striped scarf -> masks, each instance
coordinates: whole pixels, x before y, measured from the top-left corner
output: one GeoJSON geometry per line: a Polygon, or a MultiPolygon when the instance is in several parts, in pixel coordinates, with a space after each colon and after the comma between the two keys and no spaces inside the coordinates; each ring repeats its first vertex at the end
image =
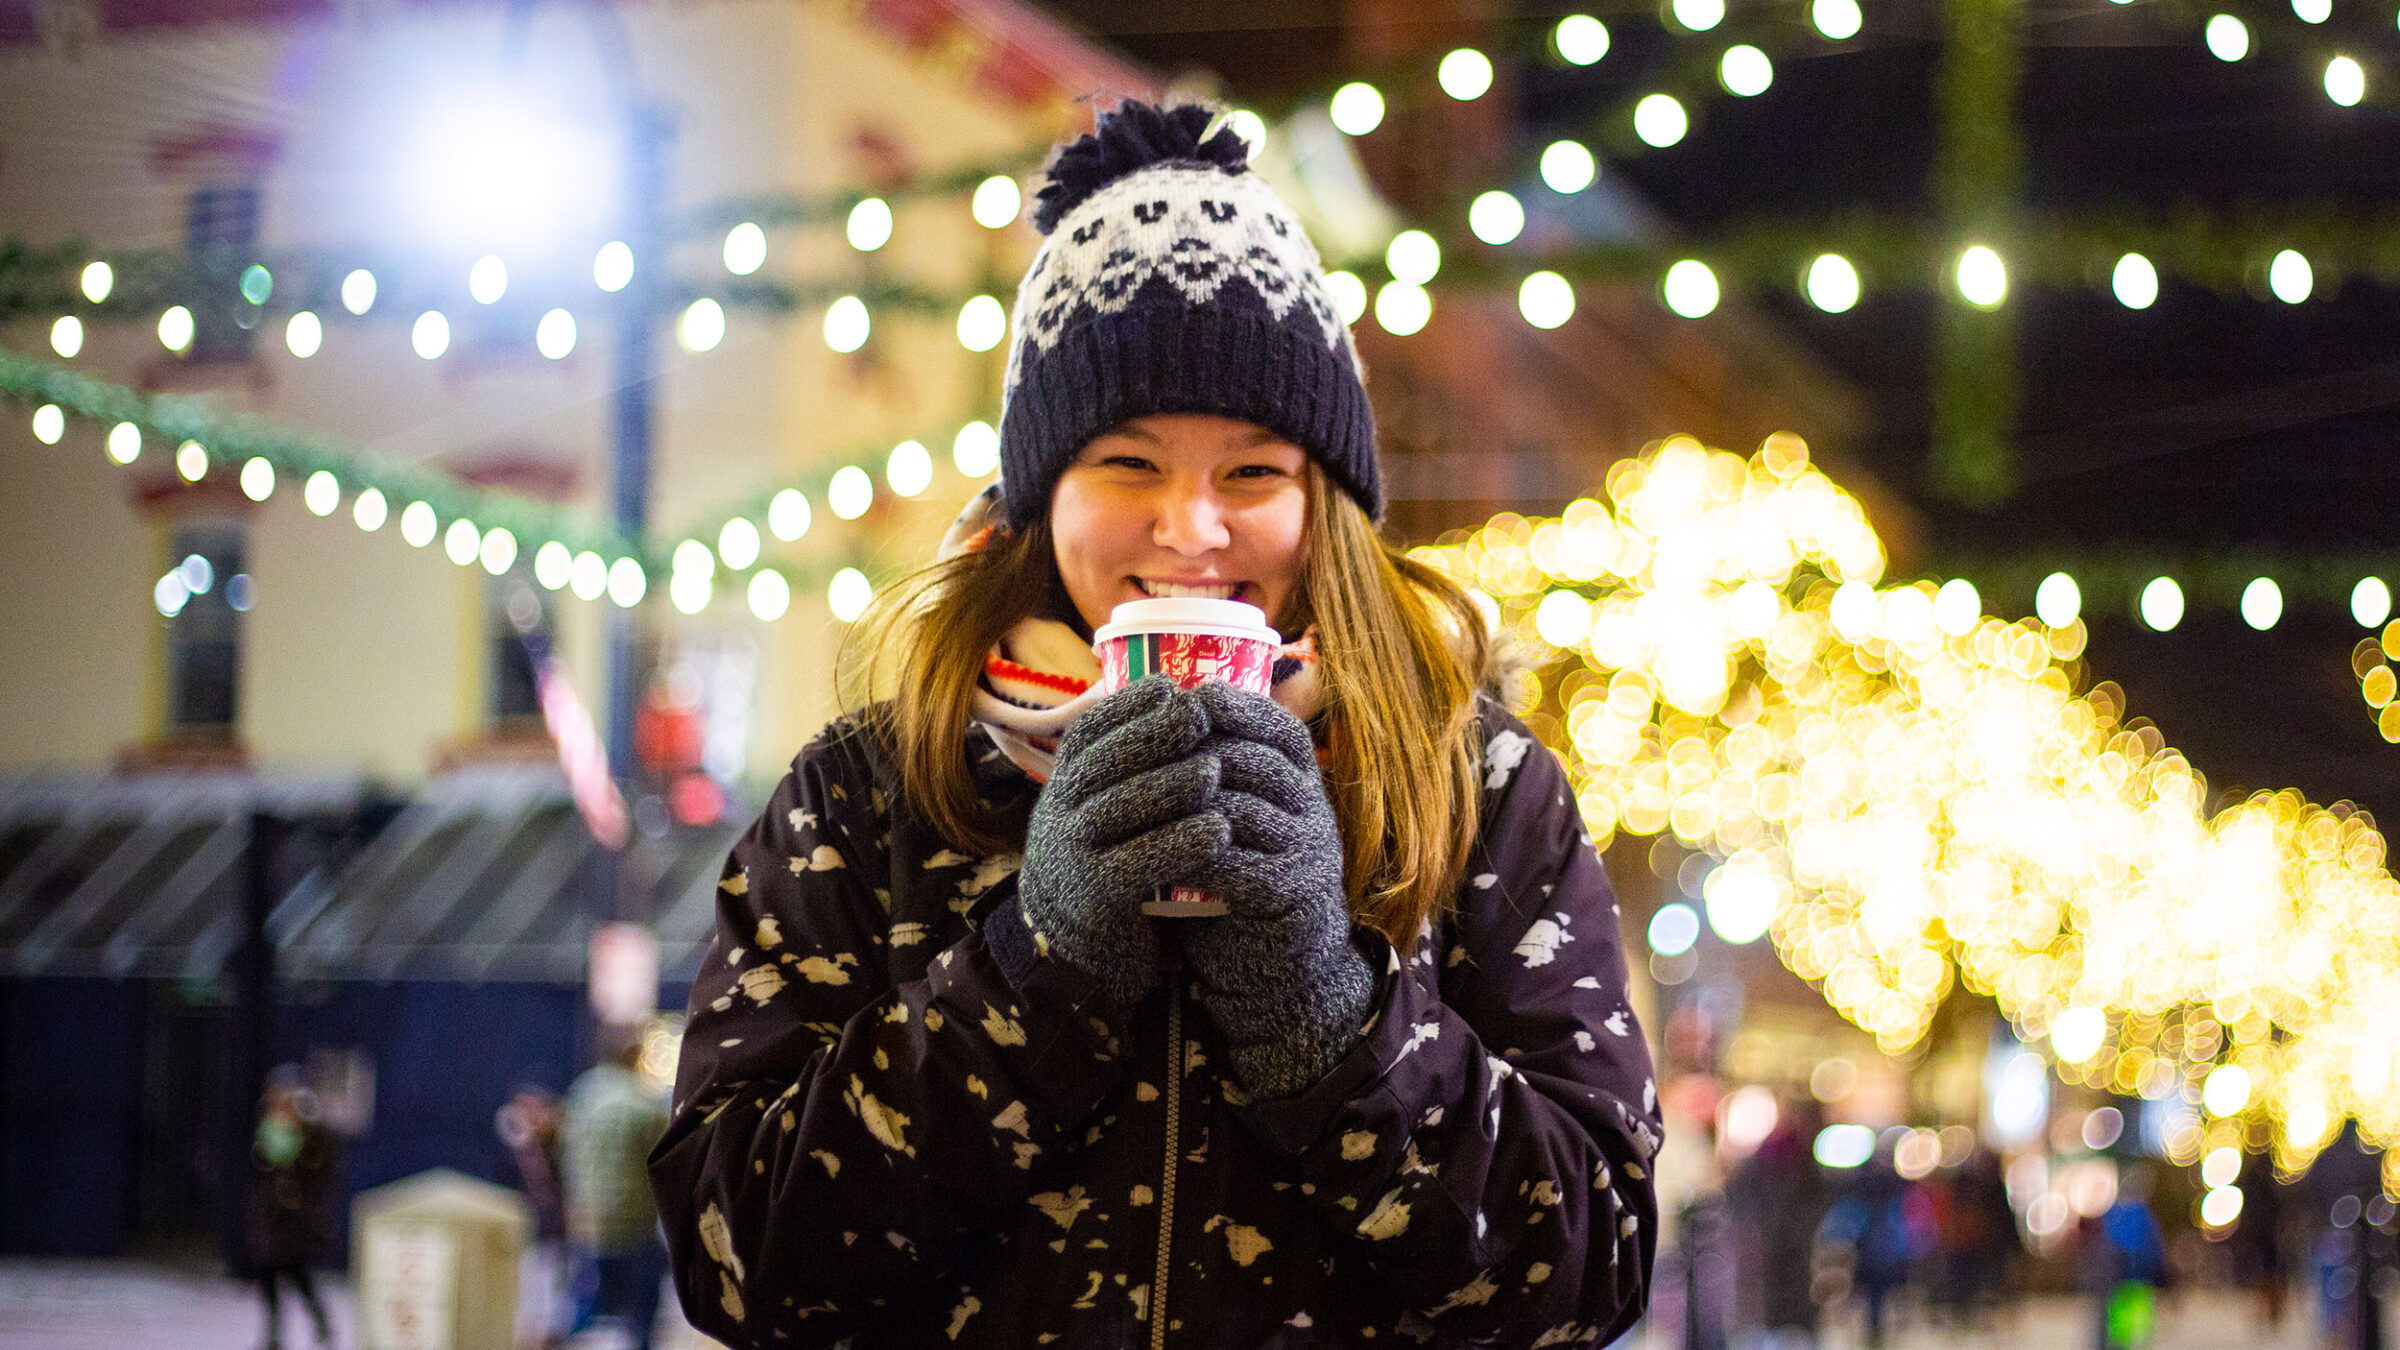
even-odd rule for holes
{"type": "MultiPolygon", "coordinates": [[[[983,680],[973,700],[973,715],[1005,756],[1037,782],[1047,781],[1059,739],[1083,710],[1099,699],[1100,663],[1089,642],[1063,621],[1035,616],[1023,620],[1002,637],[986,657],[983,680]]],[[[1283,647],[1275,664],[1272,695],[1278,703],[1306,721],[1322,708],[1323,694],[1318,677],[1314,628],[1283,647]]],[[[993,484],[973,498],[946,533],[937,556],[943,560],[985,548],[1006,525],[1000,484],[993,484]]]]}

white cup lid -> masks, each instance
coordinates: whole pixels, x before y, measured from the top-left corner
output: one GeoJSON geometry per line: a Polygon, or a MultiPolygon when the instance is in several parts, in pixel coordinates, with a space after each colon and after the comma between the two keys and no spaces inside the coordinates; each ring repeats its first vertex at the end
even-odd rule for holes
{"type": "Polygon", "coordinates": [[[1205,632],[1281,643],[1281,636],[1269,625],[1261,608],[1240,601],[1195,597],[1172,597],[1129,601],[1114,607],[1109,622],[1094,633],[1094,645],[1133,633],[1158,632],[1205,632]]]}

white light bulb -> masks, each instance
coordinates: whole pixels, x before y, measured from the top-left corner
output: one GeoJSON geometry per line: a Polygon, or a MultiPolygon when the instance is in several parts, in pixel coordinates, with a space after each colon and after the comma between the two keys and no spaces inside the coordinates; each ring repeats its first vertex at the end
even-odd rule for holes
{"type": "Polygon", "coordinates": [[[570,567],[568,585],[577,597],[588,602],[599,598],[606,591],[609,579],[609,565],[596,553],[589,550],[576,554],[570,567]]]}
{"type": "Polygon", "coordinates": [[[2272,578],[2258,577],[2249,582],[2243,592],[2240,602],[2240,613],[2245,622],[2255,630],[2264,631],[2272,628],[2279,621],[2285,604],[2279,586],[2272,578]]]}
{"type": "Polygon", "coordinates": [[[73,359],[82,351],[85,339],[84,328],[80,319],[72,315],[58,317],[52,326],[50,336],[51,344],[56,354],[65,359],[73,359]]]}
{"type": "Polygon", "coordinates": [[[1724,88],[1737,96],[1750,97],[1763,93],[1772,85],[1774,74],[1772,59],[1762,50],[1747,43],[1730,47],[1719,60],[1719,79],[1724,88]]]}
{"type": "Polygon", "coordinates": [[[411,345],[416,354],[427,361],[437,359],[447,351],[451,340],[450,326],[445,315],[437,310],[422,313],[412,326],[411,345]]]}
{"type": "Polygon", "coordinates": [[[788,581],[778,572],[772,569],[762,569],[751,578],[746,594],[750,610],[761,621],[772,622],[781,618],[789,610],[791,593],[788,581]]]}
{"type": "Polygon", "coordinates": [[[163,312],[157,330],[161,345],[169,351],[181,352],[189,348],[195,338],[196,324],[192,313],[186,306],[176,305],[163,312]]]}
{"type": "Polygon", "coordinates": [[[1575,295],[1571,284],[1560,273],[1545,270],[1529,274],[1520,285],[1518,302],[1521,314],[1531,326],[1547,330],[1561,328],[1572,316],[1575,309],[1575,295]]]}
{"type": "MultiPolygon", "coordinates": [[[[30,429],[37,440],[46,445],[56,445],[64,437],[66,422],[64,411],[56,404],[44,404],[36,409],[32,416],[30,429]]],[[[138,454],[138,434],[137,430],[136,443],[138,454]]]]}
{"type": "Polygon", "coordinates": [[[711,297],[700,297],[686,307],[679,319],[677,329],[679,342],[688,351],[698,354],[714,351],[722,342],[726,333],[726,317],[721,304],[711,297]]]}
{"type": "Polygon", "coordinates": [[[2108,1030],[2105,1014],[2100,1009],[2086,1005],[2076,1005],[2061,1011],[2053,1022],[2050,1033],[2053,1050],[2063,1064],[2080,1064],[2090,1060],[2099,1050],[2108,1030]]]}
{"type": "Polygon", "coordinates": [[[573,578],[575,560],[571,550],[562,542],[554,539],[544,542],[536,551],[533,564],[535,578],[545,589],[556,591],[565,588],[573,578]]]}
{"type": "Polygon", "coordinates": [[[595,256],[593,273],[596,286],[607,292],[619,292],[630,284],[635,272],[636,261],[629,245],[621,241],[612,241],[600,247],[595,256]]]}
{"type": "Polygon", "coordinates": [[[453,563],[462,567],[475,563],[480,553],[481,532],[471,520],[461,517],[452,521],[442,535],[445,553],[453,563]]]}
{"type": "Polygon", "coordinates": [[[2291,0],[2291,6],[2295,15],[2304,22],[2314,25],[2326,22],[2331,16],[2331,0],[2291,0]]]}
{"type": "Polygon", "coordinates": [[[722,256],[725,267],[732,275],[747,276],[756,273],[763,266],[767,252],[767,240],[764,230],[754,222],[743,222],[730,229],[723,243],[722,256]]]}
{"type": "Polygon", "coordinates": [[[2379,628],[2390,618],[2392,609],[2392,593],[2388,585],[2379,577],[2367,576],[2355,584],[2350,600],[2350,606],[2354,619],[2364,628],[2379,628]]]}
{"type": "Polygon", "coordinates": [[[1553,32],[1554,43],[1562,59],[1573,65],[1588,66],[1600,61],[1609,50],[1610,40],[1608,30],[1598,18],[1584,14],[1573,14],[1560,20],[1553,32]]]}
{"type": "Polygon", "coordinates": [[[1003,175],[993,175],[979,184],[973,195],[971,209],[973,217],[979,224],[992,229],[1004,228],[1015,221],[1020,213],[1022,201],[1020,188],[1013,178],[1003,175]]]}
{"type": "Polygon", "coordinates": [[[1959,293],[1970,303],[1982,308],[1994,308],[2004,301],[2007,289],[2007,276],[2004,262],[1994,250],[1984,245],[1974,245],[1962,252],[1954,274],[1959,293]]]}
{"type": "Polygon", "coordinates": [[[312,311],[298,311],[287,320],[285,337],[287,348],[296,359],[309,359],[321,350],[323,337],[322,321],[312,311]]]}
{"type": "Polygon", "coordinates": [[[1387,248],[1386,265],[1395,278],[1422,286],[1431,281],[1438,272],[1440,264],[1440,249],[1433,237],[1425,231],[1413,229],[1403,231],[1394,237],[1387,248]]]}
{"type": "Polygon", "coordinates": [[[1840,254],[1821,254],[1811,262],[1804,277],[1803,288],[1811,303],[1824,312],[1837,314],[1847,312],[1857,304],[1861,294],[1861,282],[1854,265],[1840,254]]]}
{"type": "Polygon", "coordinates": [[[996,471],[1000,458],[1000,439],[997,431],[989,422],[974,420],[964,425],[954,437],[952,452],[954,465],[960,474],[969,478],[981,478],[996,471]]]}
{"type": "Polygon", "coordinates": [[[707,573],[679,570],[672,573],[669,580],[668,591],[670,602],[677,611],[687,615],[694,615],[706,608],[712,597],[713,589],[713,578],[707,573]]]}
{"type": "Polygon", "coordinates": [[[933,466],[929,451],[921,442],[912,439],[901,442],[888,456],[885,479],[895,494],[903,498],[913,498],[931,486],[933,466]]]}
{"type": "MultiPolygon", "coordinates": [[[[131,464],[139,457],[142,447],[142,439],[139,428],[134,423],[124,422],[113,426],[106,440],[108,458],[121,465],[131,464]]],[[[203,451],[196,457],[204,473],[206,463],[206,456],[203,451]]],[[[185,477],[196,480],[198,475],[186,473],[185,477]]]]}
{"type": "Polygon", "coordinates": [[[1811,21],[1821,34],[1830,40],[1841,41],[1856,36],[1863,28],[1863,13],[1857,0],[1812,0],[1811,21]]]}
{"type": "Polygon", "coordinates": [[[1699,260],[1685,259],[1672,264],[1662,281],[1663,300],[1671,311],[1684,318],[1697,319],[1712,313],[1720,301],[1720,287],[1714,272],[1699,260]]]}
{"type": "Polygon", "coordinates": [[[2280,300],[2295,305],[2305,302],[2313,292],[2313,269],[2307,258],[2296,250],[2286,249],[2276,254],[2269,266],[2269,283],[2272,293],[2280,300]]]}
{"type": "Polygon", "coordinates": [[[727,520],[720,529],[716,551],[718,557],[727,569],[735,571],[747,570],[758,561],[762,547],[762,539],[756,526],[746,517],[736,516],[727,520]]]}
{"type": "MultiPolygon", "coordinates": [[[[187,439],[180,444],[176,452],[175,463],[179,474],[188,481],[197,482],[204,478],[211,464],[211,460],[206,448],[196,441],[187,439]]],[[[119,424],[126,427],[132,424],[119,424]]]]}
{"type": "Polygon", "coordinates": [[[573,351],[578,338],[577,324],[571,313],[563,308],[553,308],[545,313],[537,324],[535,339],[537,349],[544,358],[555,361],[563,359],[573,351]]]}
{"type": "Polygon", "coordinates": [[[1670,9],[1677,22],[1686,29],[1695,32],[1711,30],[1723,21],[1726,11],[1724,0],[1672,0],[1670,9]]]}
{"type": "Polygon", "coordinates": [[[1972,583],[1963,578],[1951,578],[1938,589],[1933,599],[1933,618],[1936,627],[1949,636],[1962,636],[1973,631],[1980,621],[1982,614],[1980,597],[1972,583]]]}
{"type": "Polygon", "coordinates": [[[872,599],[872,586],[864,574],[854,567],[846,567],[839,570],[830,581],[827,594],[829,607],[837,620],[846,623],[855,621],[865,610],[872,599]]]}
{"type": "Polygon", "coordinates": [[[2365,91],[2365,75],[2363,69],[2355,59],[2344,55],[2332,58],[2327,64],[2323,78],[2323,84],[2328,97],[2338,105],[2346,107],[2356,106],[2363,99],[2365,91]]]}
{"type": "Polygon", "coordinates": [[[847,240],[853,248],[861,252],[871,252],[881,248],[892,236],[894,224],[893,213],[888,203],[881,198],[867,197],[855,204],[848,215],[845,229],[847,240]]]}
{"type": "Polygon", "coordinates": [[[828,482],[826,493],[829,507],[839,519],[854,520],[863,515],[872,505],[874,492],[871,479],[864,470],[856,466],[844,466],[836,471],[828,482]]]}
{"type": "Polygon", "coordinates": [[[84,268],[80,277],[81,289],[87,300],[95,304],[105,301],[113,289],[114,281],[113,267],[105,261],[94,261],[84,268]]]}
{"type": "Polygon", "coordinates": [[[631,557],[621,557],[609,566],[607,577],[607,594],[612,601],[622,608],[631,608],[642,600],[647,590],[647,577],[641,565],[631,557]]]}
{"type": "Polygon", "coordinates": [[[1247,109],[1240,109],[1233,112],[1229,119],[1229,125],[1244,142],[1252,159],[1256,159],[1264,151],[1267,134],[1267,127],[1263,118],[1255,112],[1247,109]]]}
{"type": "Polygon", "coordinates": [[[958,339],[965,348],[974,352],[987,352],[998,346],[1006,337],[1008,316],[1000,301],[996,297],[986,294],[972,297],[961,307],[956,326],[958,339]]]}
{"type": "Polygon", "coordinates": [[[1598,175],[1597,161],[1588,147],[1575,140],[1559,140],[1546,147],[1539,161],[1539,174],[1550,190],[1566,195],[1577,193],[1590,186],[1598,175]]]}
{"type": "Polygon", "coordinates": [[[769,529],[778,539],[788,542],[801,538],[810,527],[812,513],[807,497],[796,489],[787,488],[780,491],[770,500],[767,516],[769,529]]]}
{"type": "Polygon", "coordinates": [[[1483,53],[1471,48],[1459,48],[1447,54],[1437,67],[1437,81],[1445,93],[1458,101],[1472,101],[1491,89],[1494,76],[1492,63],[1483,53]]]}
{"type": "Polygon", "coordinates": [[[2139,617],[2152,630],[2163,633],[2174,629],[2183,617],[2185,602],[2180,587],[2171,577],[2156,577],[2145,585],[2138,598],[2139,617]]]}
{"type": "Polygon", "coordinates": [[[421,548],[428,546],[438,534],[438,524],[435,513],[430,504],[423,501],[413,501],[400,514],[399,527],[403,540],[412,547],[421,548]]]}
{"type": "Polygon", "coordinates": [[[1395,336],[1407,337],[1421,331],[1429,321],[1432,309],[1431,295],[1420,285],[1395,279],[1383,285],[1376,294],[1374,308],[1378,324],[1395,336]]]}
{"type": "Polygon", "coordinates": [[[485,570],[494,577],[506,574],[515,563],[519,551],[517,542],[512,532],[503,527],[494,527],[483,535],[479,552],[480,559],[485,570]]]}
{"type": "Polygon", "coordinates": [[[240,488],[251,501],[261,502],[267,500],[274,490],[276,476],[272,465],[262,457],[253,456],[244,463],[238,478],[240,488]]]}
{"type": "Polygon", "coordinates": [[[508,284],[508,273],[504,261],[496,255],[484,255],[471,266],[468,283],[470,294],[478,303],[486,305],[494,304],[504,297],[508,284]]]}
{"type": "Polygon", "coordinates": [[[865,303],[856,296],[842,296],[834,301],[827,309],[823,323],[824,338],[831,350],[845,354],[855,352],[864,345],[871,333],[871,316],[865,303]]]}
{"type": "Polygon", "coordinates": [[[364,316],[372,307],[377,297],[377,282],[372,273],[364,268],[353,270],[345,276],[340,289],[340,298],[346,310],[355,316],[364,316]]]}
{"type": "Polygon", "coordinates": [[[1378,127],[1386,114],[1383,96],[1371,85],[1361,82],[1351,82],[1338,89],[1329,101],[1329,114],[1337,129],[1349,136],[1358,137],[1368,135],[1378,127]]]}
{"type": "Polygon", "coordinates": [[[2229,14],[2219,14],[2212,17],[2204,27],[2204,41],[2211,54],[2226,62],[2239,62],[2249,53],[2251,42],[2248,28],[2240,18],[2229,14]]]}
{"type": "Polygon", "coordinates": [[[1365,314],[1369,301],[1365,283],[1356,275],[1348,270],[1337,270],[1326,273],[1324,285],[1342,322],[1347,326],[1356,324],[1365,314]]]}
{"type": "Polygon", "coordinates": [[[2158,298],[2158,277],[2154,265],[2141,253],[2127,253],[2117,261],[2111,275],[2112,290],[2118,300],[2128,308],[2138,310],[2149,308],[2158,298]]]}
{"type": "Polygon", "coordinates": [[[387,520],[389,511],[387,498],[378,488],[370,487],[361,492],[353,503],[353,520],[363,532],[372,533],[378,531],[387,520]]]}
{"type": "Polygon", "coordinates": [[[2040,583],[2035,594],[2035,615],[2046,626],[2053,629],[2065,629],[2079,618],[2082,599],[2079,586],[2070,575],[2063,572],[2053,572],[2040,583]]]}
{"type": "Polygon", "coordinates": [[[1470,231],[1481,241],[1491,246],[1502,246],[1514,241],[1521,233],[1525,224],[1524,209],[1516,197],[1505,191],[1495,189],[1482,193],[1473,200],[1469,212],[1470,231]]]}
{"type": "Polygon", "coordinates": [[[1636,134],[1644,143],[1655,148],[1672,147],[1683,139],[1689,128],[1688,115],[1680,102],[1668,94],[1656,93],[1644,97],[1635,104],[1633,117],[1636,134]]]}

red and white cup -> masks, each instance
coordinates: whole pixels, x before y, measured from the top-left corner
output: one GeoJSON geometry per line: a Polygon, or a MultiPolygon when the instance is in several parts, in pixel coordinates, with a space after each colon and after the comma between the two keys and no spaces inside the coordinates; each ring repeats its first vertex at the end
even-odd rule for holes
{"type": "MultiPolygon", "coordinates": [[[[1242,690],[1269,696],[1282,639],[1258,607],[1231,600],[1183,597],[1129,601],[1113,609],[1110,622],[1096,631],[1093,648],[1101,663],[1103,692],[1113,692],[1143,677],[1163,673],[1187,690],[1212,679],[1221,679],[1242,690]]],[[[1225,903],[1195,888],[1176,886],[1143,905],[1143,913],[1163,917],[1207,917],[1225,914],[1225,903]]]]}

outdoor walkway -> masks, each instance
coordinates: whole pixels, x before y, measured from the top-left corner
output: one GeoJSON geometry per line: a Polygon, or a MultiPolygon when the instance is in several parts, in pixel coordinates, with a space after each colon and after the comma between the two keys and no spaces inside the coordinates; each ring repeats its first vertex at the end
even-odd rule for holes
{"type": "MultiPolygon", "coordinates": [[[[8,1350],[258,1350],[262,1343],[259,1303],[254,1288],[197,1271],[126,1261],[73,1261],[0,1259],[0,1346],[8,1350]]],[[[2323,1343],[2298,1302],[2278,1334],[2256,1327],[2248,1304],[2231,1295],[2204,1293],[2175,1301],[2165,1309],[2154,1350],[2319,1350],[2323,1343]]],[[[1887,1350],[2085,1350],[2090,1344],[2089,1309],[2080,1299],[2035,1298],[1973,1333],[1954,1333],[1903,1322],[1887,1350]]],[[[339,1347],[354,1350],[355,1304],[347,1281],[328,1276],[319,1284],[333,1310],[339,1347]]],[[[712,1344],[684,1325],[670,1302],[666,1314],[675,1328],[660,1337],[662,1350],[703,1350],[712,1344]]],[[[1819,1350],[1860,1350],[1856,1317],[1835,1320],[1819,1350]]],[[[304,1315],[287,1299],[285,1345],[308,1350],[304,1315]]],[[[617,1350],[624,1342],[603,1331],[572,1342],[572,1350],[617,1350]]],[[[1644,1350],[1674,1350],[1671,1336],[1635,1341],[1644,1350]]]]}

